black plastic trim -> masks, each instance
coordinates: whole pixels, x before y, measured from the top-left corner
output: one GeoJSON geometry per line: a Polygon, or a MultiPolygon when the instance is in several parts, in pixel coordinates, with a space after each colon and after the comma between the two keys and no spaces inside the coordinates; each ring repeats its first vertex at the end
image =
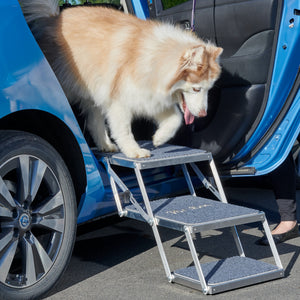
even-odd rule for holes
{"type": "Polygon", "coordinates": [[[253,167],[246,167],[248,168],[231,169],[228,170],[224,169],[225,170],[221,169],[220,168],[219,172],[222,177],[229,176],[231,177],[236,176],[241,176],[250,175],[252,176],[256,174],[256,169],[253,167]]]}
{"type": "Polygon", "coordinates": [[[126,2],[127,9],[129,13],[134,15],[135,14],[134,9],[132,3],[132,1],[130,0],[125,0],[126,2]]]}

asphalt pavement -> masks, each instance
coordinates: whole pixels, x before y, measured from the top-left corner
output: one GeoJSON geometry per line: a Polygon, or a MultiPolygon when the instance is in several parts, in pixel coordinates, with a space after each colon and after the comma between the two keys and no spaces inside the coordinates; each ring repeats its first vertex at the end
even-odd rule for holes
{"type": "MultiPolygon", "coordinates": [[[[300,237],[278,245],[278,251],[286,273],[284,278],[266,282],[214,295],[205,295],[200,291],[179,285],[169,283],[165,275],[153,235],[150,227],[146,224],[135,220],[123,219],[122,221],[100,229],[97,222],[90,232],[82,232],[78,235],[70,265],[56,287],[46,299],[50,300],[67,299],[102,299],[106,300],[147,299],[161,300],[166,299],[178,300],[185,299],[189,300],[204,299],[275,299],[300,299],[300,237]]],[[[273,228],[279,220],[276,203],[272,191],[267,189],[243,188],[230,187],[225,189],[229,202],[254,208],[265,211],[270,227],[273,228]]],[[[229,229],[204,231],[196,245],[199,252],[200,263],[232,256],[237,254],[229,229]]],[[[185,237],[175,231],[162,228],[160,231],[171,269],[177,269],[191,265],[192,261],[185,237]]],[[[238,231],[247,256],[274,264],[274,260],[269,247],[254,244],[262,234],[259,222],[238,226],[238,231]]],[[[297,191],[297,197],[298,207],[300,208],[300,191],[297,191]]],[[[298,221],[300,221],[300,209],[298,213],[298,221]]]]}

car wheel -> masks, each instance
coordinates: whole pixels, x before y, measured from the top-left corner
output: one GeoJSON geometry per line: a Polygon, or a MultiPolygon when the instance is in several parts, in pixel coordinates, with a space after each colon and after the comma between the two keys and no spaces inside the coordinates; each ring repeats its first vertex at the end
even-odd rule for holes
{"type": "Polygon", "coordinates": [[[49,143],[34,135],[23,132],[0,130],[0,299],[34,299],[39,298],[51,289],[65,270],[71,256],[76,234],[76,199],[70,174],[64,162],[58,153],[49,143]]]}

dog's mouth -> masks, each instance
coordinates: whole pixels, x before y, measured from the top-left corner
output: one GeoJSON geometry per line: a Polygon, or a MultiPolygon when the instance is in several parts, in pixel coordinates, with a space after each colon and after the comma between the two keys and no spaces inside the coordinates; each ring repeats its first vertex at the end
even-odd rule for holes
{"type": "MultiPolygon", "coordinates": [[[[185,125],[189,125],[193,123],[195,119],[195,117],[189,110],[186,104],[185,99],[183,93],[181,93],[182,101],[182,107],[184,114],[185,125]]],[[[198,117],[205,117],[207,114],[206,110],[203,109],[199,112],[198,117]]]]}
{"type": "Polygon", "coordinates": [[[184,97],[182,94],[182,107],[184,112],[184,116],[185,124],[188,125],[192,124],[193,123],[195,118],[193,114],[191,113],[187,107],[186,103],[184,99],[184,97]]]}

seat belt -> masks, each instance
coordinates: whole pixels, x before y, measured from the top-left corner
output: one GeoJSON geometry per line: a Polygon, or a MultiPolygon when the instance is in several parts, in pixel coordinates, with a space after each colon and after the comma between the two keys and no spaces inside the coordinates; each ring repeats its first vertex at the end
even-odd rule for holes
{"type": "Polygon", "coordinates": [[[195,12],[196,0],[193,0],[192,7],[191,22],[191,31],[194,32],[195,30],[195,12]]]}

